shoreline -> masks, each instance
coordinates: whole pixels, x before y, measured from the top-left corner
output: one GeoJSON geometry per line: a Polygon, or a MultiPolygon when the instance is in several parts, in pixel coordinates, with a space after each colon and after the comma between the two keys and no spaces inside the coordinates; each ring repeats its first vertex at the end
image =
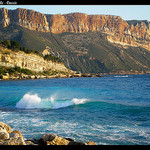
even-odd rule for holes
{"type": "Polygon", "coordinates": [[[0,122],[0,145],[27,145],[40,146],[57,145],[96,145],[96,143],[92,141],[86,142],[88,143],[83,142],[79,142],[72,139],[73,138],[66,137],[66,138],[58,136],[59,135],[49,133],[41,135],[42,136],[38,139],[32,138],[26,139],[24,138],[19,130],[15,130],[13,131],[10,126],[2,122],[0,122]]]}
{"type": "Polygon", "coordinates": [[[46,79],[61,78],[68,78],[83,77],[102,77],[102,75],[100,74],[95,74],[87,73],[83,74],[81,73],[69,74],[63,75],[65,74],[58,74],[49,76],[47,75],[27,75],[19,74],[16,76],[9,76],[8,72],[6,75],[2,75],[0,76],[0,80],[19,80],[34,79],[46,79]]]}
{"type": "Polygon", "coordinates": [[[129,73],[81,73],[69,74],[63,75],[65,74],[59,74],[48,76],[50,75],[25,75],[19,74],[16,76],[9,76],[9,74],[4,75],[0,75],[0,81],[7,80],[26,80],[30,79],[34,80],[37,79],[47,79],[62,78],[77,78],[92,77],[106,77],[110,75],[139,75],[150,74],[150,72],[144,73],[137,73],[129,72],[131,73],[127,72],[129,73]]]}

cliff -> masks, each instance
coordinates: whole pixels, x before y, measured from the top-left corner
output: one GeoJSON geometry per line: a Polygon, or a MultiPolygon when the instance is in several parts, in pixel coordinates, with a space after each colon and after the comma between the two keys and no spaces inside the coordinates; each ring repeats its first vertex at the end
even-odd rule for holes
{"type": "Polygon", "coordinates": [[[31,10],[23,9],[19,8],[15,10],[8,10],[4,8],[0,8],[0,13],[1,19],[0,17],[1,22],[0,23],[2,27],[6,27],[10,25],[11,24],[17,24],[24,27],[29,29],[32,30],[40,31],[45,32],[49,32],[49,25],[48,23],[45,15],[40,13],[33,10],[31,10]]]}
{"type": "Polygon", "coordinates": [[[19,8],[15,10],[8,10],[4,8],[0,8],[0,25],[4,28],[10,25],[11,24],[16,24],[29,29],[32,30],[44,32],[59,33],[67,32],[80,33],[84,33],[90,31],[94,32],[95,31],[100,31],[106,34],[106,39],[110,42],[128,46],[133,46],[137,47],[140,46],[150,50],[150,41],[149,43],[150,38],[149,33],[150,35],[150,25],[149,21],[141,21],[138,23],[131,23],[130,21],[126,21],[122,19],[122,18],[118,16],[108,15],[89,15],[82,13],[73,13],[61,15],[62,14],[52,15],[45,15],[39,12],[38,12],[31,10],[19,8]]]}
{"type": "MultiPolygon", "coordinates": [[[[143,21],[139,20],[134,20],[126,21],[121,18],[122,17],[110,15],[89,15],[82,13],[59,14],[55,15],[45,14],[31,10],[23,9],[19,8],[15,10],[8,10],[4,8],[0,8],[0,40],[13,40],[17,41],[24,47],[28,49],[33,49],[44,53],[42,55],[51,54],[61,59],[68,68],[75,71],[80,71],[83,73],[93,73],[126,72],[143,72],[145,73],[150,70],[150,22],[146,20],[143,21]]],[[[43,64],[47,69],[48,67],[40,57],[38,64],[38,69],[35,63],[30,63],[30,55],[25,55],[25,57],[29,58],[29,62],[24,63],[21,54],[15,54],[18,58],[18,65],[23,67],[32,68],[36,71],[46,70],[42,68],[43,64]]],[[[5,54],[6,59],[10,60],[9,55],[5,54]]],[[[4,64],[9,66],[11,63],[1,62],[4,64]]],[[[13,64],[17,64],[12,60],[13,64]]]]}
{"type": "Polygon", "coordinates": [[[21,51],[15,52],[1,46],[0,47],[0,66],[10,67],[14,67],[17,66],[22,68],[31,70],[36,72],[40,72],[49,70],[58,71],[69,72],[69,69],[66,68],[63,63],[56,63],[49,60],[49,61],[43,59],[43,57],[41,57],[35,54],[31,53],[32,54],[27,54],[21,51]]]}
{"type": "Polygon", "coordinates": [[[80,33],[91,31],[104,31],[106,32],[114,30],[115,32],[117,31],[121,34],[126,29],[124,28],[128,27],[128,23],[122,19],[118,16],[104,15],[89,15],[81,13],[69,13],[71,14],[59,15],[54,15],[47,21],[51,23],[50,31],[53,33],[71,32],[80,33]]]}
{"type": "Polygon", "coordinates": [[[78,33],[82,33],[90,31],[94,32],[95,31],[100,31],[105,34],[107,34],[106,39],[111,42],[116,43],[123,45],[138,46],[136,47],[140,46],[150,50],[150,35],[149,37],[150,31],[150,24],[147,20],[146,24],[145,22],[141,22],[136,24],[129,24],[119,16],[105,15],[88,15],[80,13],[70,13],[72,14],[58,15],[53,15],[48,21],[50,24],[50,32],[54,33],[71,32],[78,33]]]}

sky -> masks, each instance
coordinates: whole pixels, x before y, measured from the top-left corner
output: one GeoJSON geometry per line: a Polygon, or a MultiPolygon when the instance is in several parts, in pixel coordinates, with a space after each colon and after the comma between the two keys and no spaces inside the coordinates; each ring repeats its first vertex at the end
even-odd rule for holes
{"type": "Polygon", "coordinates": [[[64,14],[76,12],[85,13],[89,15],[90,14],[94,15],[95,14],[114,15],[120,16],[125,20],[146,20],[150,21],[150,5],[0,5],[0,8],[4,7],[7,9],[11,9],[22,8],[31,9],[40,12],[44,14],[64,14]]]}

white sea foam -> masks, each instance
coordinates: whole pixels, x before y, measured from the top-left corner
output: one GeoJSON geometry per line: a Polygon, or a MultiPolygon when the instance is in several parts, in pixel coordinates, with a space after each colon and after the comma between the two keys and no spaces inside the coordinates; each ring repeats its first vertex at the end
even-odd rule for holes
{"type": "Polygon", "coordinates": [[[73,97],[72,102],[77,105],[79,104],[83,104],[89,100],[87,99],[82,98],[84,99],[82,99],[74,98],[73,97]]]}
{"type": "Polygon", "coordinates": [[[40,107],[41,99],[37,94],[32,95],[28,93],[23,96],[23,97],[16,105],[17,108],[24,108],[28,109],[33,108],[39,108],[40,107]]]}
{"type": "Polygon", "coordinates": [[[73,105],[77,105],[86,103],[86,102],[90,100],[82,98],[81,99],[77,98],[69,99],[66,100],[66,99],[59,100],[61,99],[56,99],[57,95],[55,94],[52,95],[48,98],[42,98],[37,95],[39,94],[34,94],[26,93],[23,97],[18,103],[17,101],[16,108],[30,109],[39,108],[47,108],[56,109],[64,107],[67,107],[73,105]]]}
{"type": "Polygon", "coordinates": [[[127,75],[117,75],[113,77],[125,77],[123,78],[128,77],[130,76],[127,75]]]}

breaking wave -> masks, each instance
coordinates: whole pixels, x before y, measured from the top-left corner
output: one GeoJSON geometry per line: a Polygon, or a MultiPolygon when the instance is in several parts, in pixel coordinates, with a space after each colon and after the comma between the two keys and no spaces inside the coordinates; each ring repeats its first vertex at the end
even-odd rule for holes
{"type": "Polygon", "coordinates": [[[60,100],[55,98],[55,94],[49,97],[50,98],[46,98],[44,99],[39,97],[38,94],[32,94],[28,93],[24,95],[22,99],[18,102],[17,103],[15,107],[18,108],[28,109],[41,108],[45,108],[56,109],[64,107],[67,107],[73,105],[83,104],[89,101],[88,99],[80,98],[82,99],[76,98],[70,99],[66,99],[60,100]]]}

